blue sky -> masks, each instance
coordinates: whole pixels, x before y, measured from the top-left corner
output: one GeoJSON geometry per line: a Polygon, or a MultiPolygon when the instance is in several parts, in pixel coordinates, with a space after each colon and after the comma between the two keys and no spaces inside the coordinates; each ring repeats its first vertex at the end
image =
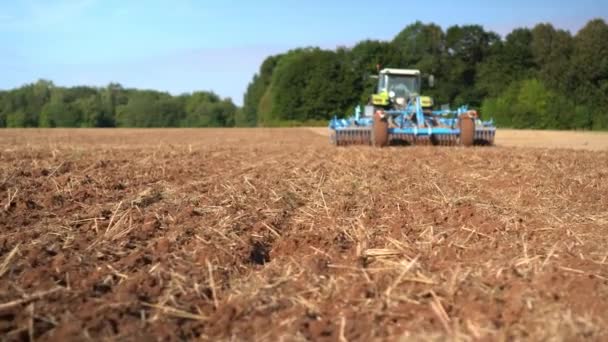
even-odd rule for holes
{"type": "Polygon", "coordinates": [[[576,32],[591,18],[608,18],[608,0],[512,0],[508,1],[452,0],[421,1],[397,0],[351,1],[291,0],[198,0],[0,0],[0,89],[10,89],[42,78],[49,79],[60,85],[105,85],[111,81],[118,82],[125,86],[169,91],[175,94],[197,90],[212,90],[241,104],[243,91],[265,57],[299,46],[319,46],[326,48],[353,44],[365,38],[391,40],[402,28],[415,21],[434,22],[445,28],[457,24],[479,24],[502,35],[517,27],[530,27],[539,22],[551,22],[557,27],[576,32]]]}

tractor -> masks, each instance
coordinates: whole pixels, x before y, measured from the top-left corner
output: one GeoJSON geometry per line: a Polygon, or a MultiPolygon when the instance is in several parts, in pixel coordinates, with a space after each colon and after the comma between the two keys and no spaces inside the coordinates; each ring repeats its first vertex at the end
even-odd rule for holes
{"type": "MultiPolygon", "coordinates": [[[[362,111],[361,106],[356,106],[354,115],[341,119],[336,116],[329,123],[330,133],[332,143],[339,146],[350,145],[370,145],[380,147],[391,145],[460,145],[464,146],[481,145],[493,145],[496,129],[493,120],[482,121],[476,111],[464,106],[452,110],[443,105],[441,109],[435,109],[434,102],[431,97],[421,95],[422,74],[419,70],[386,68],[379,71],[378,79],[377,92],[371,96],[368,103],[362,111]]],[[[432,87],[434,83],[434,78],[431,74],[428,78],[428,83],[432,87]]]]}

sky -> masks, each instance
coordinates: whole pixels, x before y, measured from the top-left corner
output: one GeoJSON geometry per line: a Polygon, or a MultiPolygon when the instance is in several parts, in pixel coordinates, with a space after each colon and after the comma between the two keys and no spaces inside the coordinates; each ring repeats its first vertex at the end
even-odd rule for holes
{"type": "Polygon", "coordinates": [[[240,104],[248,83],[266,57],[297,47],[314,46],[331,49],[340,46],[351,46],[364,39],[390,40],[405,27],[417,20],[436,23],[444,28],[454,25],[479,24],[504,36],[517,27],[531,27],[540,22],[550,22],[555,26],[575,33],[593,18],[608,19],[608,0],[511,0],[507,1],[471,0],[437,0],[413,1],[409,0],[339,1],[317,0],[31,0],[0,0],[0,89],[10,89],[44,78],[62,86],[84,85],[103,86],[116,81],[124,86],[165,91],[176,94],[201,90],[211,90],[240,104]]]}

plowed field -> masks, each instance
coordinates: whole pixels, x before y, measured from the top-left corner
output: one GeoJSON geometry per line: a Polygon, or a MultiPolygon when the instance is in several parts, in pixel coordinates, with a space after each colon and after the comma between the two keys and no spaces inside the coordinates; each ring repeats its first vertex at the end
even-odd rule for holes
{"type": "Polygon", "coordinates": [[[486,148],[435,147],[337,148],[328,144],[328,138],[308,129],[210,130],[0,130],[0,335],[2,340],[178,340],[182,339],[295,341],[318,340],[505,340],[517,339],[608,340],[608,151],[512,147],[502,145],[486,148]]]}

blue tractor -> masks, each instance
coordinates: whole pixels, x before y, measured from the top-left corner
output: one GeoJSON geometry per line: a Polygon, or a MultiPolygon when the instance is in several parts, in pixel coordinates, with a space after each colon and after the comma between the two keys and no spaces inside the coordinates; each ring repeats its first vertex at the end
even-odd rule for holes
{"type": "MultiPolygon", "coordinates": [[[[475,110],[470,110],[466,105],[454,110],[444,108],[435,111],[433,101],[430,97],[421,95],[421,74],[419,70],[386,68],[380,71],[378,78],[378,86],[377,93],[371,96],[369,104],[362,109],[359,105],[351,117],[343,118],[334,117],[329,124],[332,143],[339,146],[350,145],[369,145],[381,147],[391,145],[461,145],[465,146],[480,145],[493,145],[496,129],[493,120],[482,121],[475,110]]],[[[431,87],[434,81],[431,75],[429,81],[431,87]]]]}

